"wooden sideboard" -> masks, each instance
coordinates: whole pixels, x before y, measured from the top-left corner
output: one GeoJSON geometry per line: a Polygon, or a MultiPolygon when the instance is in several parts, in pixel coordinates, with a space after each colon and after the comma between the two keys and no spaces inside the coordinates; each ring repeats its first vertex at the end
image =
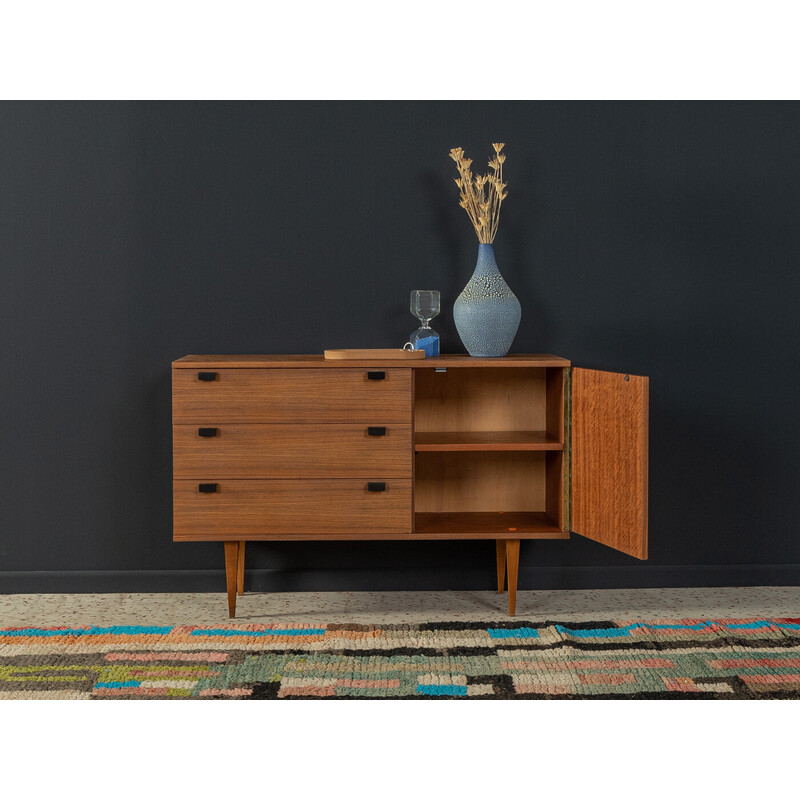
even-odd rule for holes
{"type": "Polygon", "coordinates": [[[412,539],[494,539],[499,593],[504,591],[507,575],[509,614],[515,613],[520,540],[527,539],[569,539],[571,531],[640,559],[647,558],[648,378],[572,367],[568,360],[551,355],[511,355],[501,358],[450,356],[410,361],[340,361],[313,355],[187,356],[173,362],[174,541],[224,541],[229,615],[235,617],[236,595],[243,592],[246,541],[412,539]]]}

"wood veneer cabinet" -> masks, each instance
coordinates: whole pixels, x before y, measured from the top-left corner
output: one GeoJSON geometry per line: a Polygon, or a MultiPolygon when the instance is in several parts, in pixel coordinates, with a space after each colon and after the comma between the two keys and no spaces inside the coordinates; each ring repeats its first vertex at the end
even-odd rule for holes
{"type": "Polygon", "coordinates": [[[249,541],[393,539],[495,539],[499,593],[508,585],[510,615],[514,615],[520,539],[568,539],[571,531],[643,560],[647,557],[648,378],[572,367],[568,360],[551,355],[518,355],[487,359],[453,356],[411,361],[327,361],[321,356],[245,356],[187,356],[173,362],[174,541],[224,541],[229,613],[234,618],[236,595],[243,593],[245,543],[249,541]]]}

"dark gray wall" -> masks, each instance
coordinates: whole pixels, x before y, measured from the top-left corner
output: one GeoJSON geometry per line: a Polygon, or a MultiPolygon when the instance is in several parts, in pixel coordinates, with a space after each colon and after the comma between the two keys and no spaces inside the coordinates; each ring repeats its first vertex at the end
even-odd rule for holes
{"type": "MultiPolygon", "coordinates": [[[[416,324],[406,308],[410,289],[440,287],[444,310],[437,322],[445,352],[463,352],[452,324],[452,303],[474,267],[477,241],[458,202],[449,148],[461,145],[480,166],[494,141],[506,141],[508,194],[495,246],[499,265],[524,308],[515,352],[555,352],[579,365],[651,375],[650,561],[643,564],[588,541],[524,543],[520,587],[652,586],[796,583],[800,577],[798,502],[800,435],[796,412],[800,390],[797,310],[800,299],[800,104],[760,102],[349,102],[57,103],[0,103],[0,368],[0,591],[96,591],[221,590],[222,544],[171,542],[170,361],[188,353],[314,353],[327,347],[400,346],[416,324]]],[[[493,544],[482,542],[251,544],[248,556],[251,589],[490,588],[493,580],[493,544]]]]}

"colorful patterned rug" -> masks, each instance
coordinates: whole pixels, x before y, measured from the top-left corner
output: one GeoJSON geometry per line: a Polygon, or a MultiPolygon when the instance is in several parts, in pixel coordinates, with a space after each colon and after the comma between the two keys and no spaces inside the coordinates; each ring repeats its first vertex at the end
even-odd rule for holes
{"type": "Polygon", "coordinates": [[[368,699],[739,699],[800,698],[800,619],[722,619],[716,620],[545,622],[522,621],[368,625],[348,624],[309,625],[137,626],[0,629],[0,699],[368,699]]]}

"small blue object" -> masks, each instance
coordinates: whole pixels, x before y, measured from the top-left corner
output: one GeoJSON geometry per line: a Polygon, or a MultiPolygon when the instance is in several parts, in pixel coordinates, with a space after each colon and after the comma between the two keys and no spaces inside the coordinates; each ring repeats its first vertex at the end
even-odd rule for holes
{"type": "Polygon", "coordinates": [[[435,357],[439,355],[439,337],[435,332],[431,331],[431,334],[417,340],[414,344],[414,350],[424,350],[426,354],[426,357],[435,357]]]}

